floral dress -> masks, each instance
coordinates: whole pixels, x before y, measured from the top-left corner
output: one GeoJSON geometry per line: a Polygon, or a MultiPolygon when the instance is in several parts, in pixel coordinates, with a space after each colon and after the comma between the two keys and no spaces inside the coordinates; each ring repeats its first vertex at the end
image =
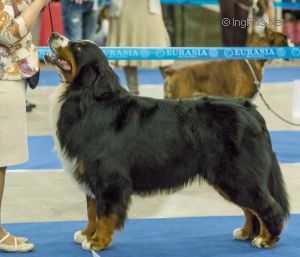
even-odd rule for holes
{"type": "Polygon", "coordinates": [[[0,80],[20,80],[27,77],[30,77],[38,71],[38,60],[37,51],[32,42],[32,35],[28,30],[24,21],[24,20],[20,14],[31,2],[24,0],[0,0],[0,80]]]}

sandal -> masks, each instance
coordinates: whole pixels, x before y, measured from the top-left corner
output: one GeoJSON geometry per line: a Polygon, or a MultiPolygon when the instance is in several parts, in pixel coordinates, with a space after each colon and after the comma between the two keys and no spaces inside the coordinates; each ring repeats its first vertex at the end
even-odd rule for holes
{"type": "Polygon", "coordinates": [[[26,241],[21,242],[17,242],[19,241],[17,240],[21,238],[14,237],[14,244],[5,244],[4,242],[10,237],[10,233],[7,233],[0,241],[0,251],[9,252],[28,252],[33,250],[34,246],[33,244],[25,242],[26,241]]]}
{"type": "MultiPolygon", "coordinates": [[[[25,237],[23,237],[13,236],[17,238],[17,240],[23,242],[21,243],[25,243],[29,242],[29,239],[25,237]]],[[[9,233],[7,231],[2,228],[2,229],[5,233],[9,233]]]]}

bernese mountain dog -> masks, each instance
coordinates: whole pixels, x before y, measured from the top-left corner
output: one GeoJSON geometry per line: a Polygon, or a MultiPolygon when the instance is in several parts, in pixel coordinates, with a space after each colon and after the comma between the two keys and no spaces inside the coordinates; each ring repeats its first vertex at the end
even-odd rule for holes
{"type": "Polygon", "coordinates": [[[132,95],[122,88],[116,75],[110,66],[103,52],[91,41],[71,41],[55,32],[48,41],[53,54],[46,56],[46,61],[58,67],[64,81],[56,90],[52,100],[52,119],[56,144],[63,161],[64,167],[84,189],[87,196],[88,224],[84,229],[75,233],[74,238],[84,249],[103,250],[111,244],[114,232],[124,226],[132,194],[146,196],[156,193],[171,193],[186,186],[195,180],[204,180],[218,191],[224,198],[241,207],[246,219],[244,226],[233,231],[236,240],[251,240],[253,245],[260,248],[269,248],[274,246],[278,240],[289,213],[288,197],[279,164],[273,151],[269,133],[263,118],[252,104],[245,100],[207,97],[191,100],[162,100],[136,96],[132,95]]]}

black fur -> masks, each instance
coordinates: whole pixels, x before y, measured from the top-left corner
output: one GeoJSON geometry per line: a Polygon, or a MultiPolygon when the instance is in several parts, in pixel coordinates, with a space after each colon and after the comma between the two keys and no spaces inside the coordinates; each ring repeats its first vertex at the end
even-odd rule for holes
{"type": "Polygon", "coordinates": [[[203,179],[216,188],[220,189],[227,199],[242,207],[252,209],[260,215],[273,236],[278,236],[289,213],[288,201],[280,169],[274,153],[264,119],[250,102],[238,99],[234,100],[230,99],[205,97],[198,100],[184,101],[171,101],[132,96],[120,86],[118,79],[110,67],[103,53],[94,44],[84,43],[80,52],[76,52],[76,43],[71,43],[70,47],[76,58],[78,69],[78,75],[71,85],[67,86],[61,101],[63,102],[57,126],[57,133],[62,148],[69,157],[74,158],[83,163],[84,173],[78,183],[85,182],[96,197],[98,217],[108,216],[112,214],[118,215],[122,224],[125,220],[131,194],[148,195],[161,192],[171,192],[182,188],[196,179],[203,179]]]}

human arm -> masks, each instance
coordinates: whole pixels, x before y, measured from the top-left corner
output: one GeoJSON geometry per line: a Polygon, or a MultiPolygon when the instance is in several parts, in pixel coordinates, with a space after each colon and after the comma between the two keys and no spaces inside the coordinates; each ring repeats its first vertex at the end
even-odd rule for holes
{"type": "Polygon", "coordinates": [[[35,21],[39,15],[41,10],[48,2],[48,0],[35,0],[29,5],[25,9],[19,16],[15,17],[9,9],[13,10],[13,5],[9,6],[5,0],[0,0],[0,44],[7,45],[14,45],[18,41],[22,39],[26,34],[32,30],[33,25],[35,21]]]}

